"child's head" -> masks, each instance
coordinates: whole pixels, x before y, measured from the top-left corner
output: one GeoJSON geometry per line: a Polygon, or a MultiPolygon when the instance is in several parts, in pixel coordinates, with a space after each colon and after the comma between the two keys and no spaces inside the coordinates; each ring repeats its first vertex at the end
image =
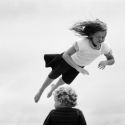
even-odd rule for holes
{"type": "Polygon", "coordinates": [[[85,21],[76,23],[71,29],[72,30],[73,30],[77,33],[82,36],[86,36],[89,37],[93,35],[97,32],[105,32],[103,31],[107,32],[107,28],[106,24],[98,19],[97,19],[93,21],[85,21]]]}
{"type": "Polygon", "coordinates": [[[64,87],[60,87],[56,90],[55,91],[54,93],[55,107],[65,106],[66,107],[72,107],[76,106],[77,102],[76,103],[77,99],[77,95],[74,90],[70,87],[66,87],[68,86],[64,87]]]}

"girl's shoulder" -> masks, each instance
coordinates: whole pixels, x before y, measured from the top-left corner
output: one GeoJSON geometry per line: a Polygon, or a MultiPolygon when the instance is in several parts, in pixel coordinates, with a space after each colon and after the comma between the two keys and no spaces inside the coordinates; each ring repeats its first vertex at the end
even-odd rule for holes
{"type": "Polygon", "coordinates": [[[102,47],[103,49],[107,49],[111,48],[109,43],[105,42],[102,43],[102,47]]]}
{"type": "Polygon", "coordinates": [[[89,39],[85,37],[84,37],[79,40],[77,41],[80,42],[85,43],[89,41],[89,39]]]}
{"type": "Polygon", "coordinates": [[[78,45],[82,46],[83,44],[84,46],[89,44],[89,40],[87,38],[83,38],[81,39],[77,41],[76,41],[78,45]]]}
{"type": "Polygon", "coordinates": [[[102,42],[102,46],[101,49],[102,53],[106,54],[107,53],[111,51],[112,50],[109,43],[104,42],[103,44],[102,42]]]}

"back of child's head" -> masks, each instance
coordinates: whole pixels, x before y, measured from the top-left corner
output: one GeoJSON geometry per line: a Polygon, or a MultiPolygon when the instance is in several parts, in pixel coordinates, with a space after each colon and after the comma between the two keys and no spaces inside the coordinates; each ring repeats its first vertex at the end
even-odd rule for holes
{"type": "Polygon", "coordinates": [[[88,37],[96,33],[96,32],[103,31],[107,31],[107,25],[103,22],[98,19],[97,19],[93,21],[85,21],[79,22],[73,25],[74,26],[70,29],[72,30],[79,34],[81,36],[88,36],[88,37]]]}
{"type": "Polygon", "coordinates": [[[57,101],[64,106],[71,107],[72,107],[76,106],[77,102],[76,103],[77,99],[77,95],[75,91],[70,87],[66,87],[68,86],[64,87],[59,87],[59,88],[55,90],[54,94],[54,98],[56,102],[57,101]]]}

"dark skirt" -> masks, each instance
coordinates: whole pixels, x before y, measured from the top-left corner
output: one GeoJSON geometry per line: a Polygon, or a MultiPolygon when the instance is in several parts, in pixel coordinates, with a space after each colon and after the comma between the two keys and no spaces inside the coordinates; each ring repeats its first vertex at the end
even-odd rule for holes
{"type": "Polygon", "coordinates": [[[62,76],[62,78],[65,83],[70,84],[75,78],[79,73],[76,69],[69,65],[62,57],[63,53],[59,54],[45,54],[44,57],[45,63],[45,67],[51,67],[52,69],[52,70],[48,76],[50,77],[48,78],[54,79],[58,78],[61,74],[62,76]]]}
{"type": "Polygon", "coordinates": [[[45,54],[44,57],[45,63],[45,67],[52,67],[50,68],[54,69],[58,66],[56,65],[59,64],[62,58],[62,54],[45,54]]]}

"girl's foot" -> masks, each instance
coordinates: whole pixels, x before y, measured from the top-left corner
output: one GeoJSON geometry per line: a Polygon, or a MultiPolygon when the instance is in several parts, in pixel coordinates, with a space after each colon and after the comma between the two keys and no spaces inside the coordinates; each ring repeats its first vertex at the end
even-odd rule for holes
{"type": "Polygon", "coordinates": [[[35,95],[34,99],[36,103],[38,102],[41,96],[40,92],[39,92],[35,95]]]}
{"type": "Polygon", "coordinates": [[[48,94],[47,96],[48,98],[51,97],[52,93],[53,93],[53,89],[55,85],[53,83],[51,86],[51,90],[48,94]]]}

